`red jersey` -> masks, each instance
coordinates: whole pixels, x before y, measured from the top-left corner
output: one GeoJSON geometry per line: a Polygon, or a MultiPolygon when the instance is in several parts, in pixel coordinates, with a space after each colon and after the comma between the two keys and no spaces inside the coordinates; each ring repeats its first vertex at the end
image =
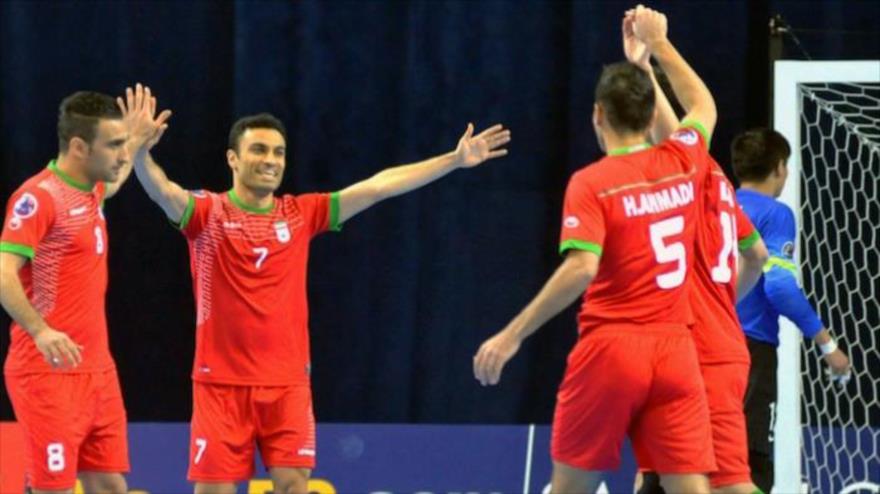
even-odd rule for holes
{"type": "Polygon", "coordinates": [[[719,165],[713,160],[705,181],[705,186],[702,198],[702,212],[696,239],[695,275],[691,279],[691,300],[695,318],[694,337],[700,361],[704,364],[740,362],[749,363],[749,355],[743,331],[740,326],[736,311],[736,279],[738,263],[738,248],[742,250],[749,248],[761,237],[737,203],[734,189],[719,165]]]}
{"type": "Polygon", "coordinates": [[[696,129],[684,127],[656,147],[643,145],[610,152],[605,158],[575,173],[571,179],[565,196],[560,252],[574,248],[593,252],[601,256],[598,273],[586,292],[578,318],[581,335],[601,325],[622,324],[681,326],[692,322],[686,281],[692,264],[694,238],[699,222],[699,199],[708,169],[709,157],[705,140],[696,129]]]}
{"type": "Polygon", "coordinates": [[[309,383],[310,365],[306,276],[310,240],[317,234],[330,229],[338,229],[338,194],[285,195],[277,198],[269,209],[261,210],[248,207],[230,191],[226,193],[191,192],[189,203],[181,219],[180,227],[188,240],[197,313],[196,350],[192,377],[195,381],[228,384],[255,385],[292,385],[309,383]]]}
{"type": "Polygon", "coordinates": [[[11,343],[4,370],[8,376],[42,372],[64,372],[68,373],[97,372],[115,368],[108,345],[105,305],[107,281],[107,237],[105,220],[101,209],[106,187],[102,182],[92,187],[78,183],[58,169],[54,160],[48,167],[25,182],[9,199],[0,244],[0,251],[17,254],[31,260],[24,265],[19,274],[29,301],[51,327],[66,334],[76,343],[83,346],[82,362],[76,369],[53,370],[37,349],[30,335],[14,321],[11,326],[11,343]]]}

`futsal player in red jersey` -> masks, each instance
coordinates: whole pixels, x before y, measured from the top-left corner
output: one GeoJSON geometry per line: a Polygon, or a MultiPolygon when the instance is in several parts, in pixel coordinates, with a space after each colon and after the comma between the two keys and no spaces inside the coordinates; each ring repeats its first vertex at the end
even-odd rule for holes
{"type": "Polygon", "coordinates": [[[225,192],[187,191],[171,181],[147,153],[164,129],[146,117],[137,132],[154,133],[152,140],[134,155],[135,173],[148,194],[178,226],[189,243],[191,267],[197,309],[195,358],[192,376],[194,407],[192,419],[189,476],[197,493],[235,493],[236,484],[253,476],[255,447],[259,447],[277,493],[307,493],[307,480],[315,463],[315,425],[311,401],[306,272],[310,240],[321,232],[338,230],[345,221],[382,200],[419,188],[457,169],[474,167],[489,159],[504,156],[511,133],[498,124],[475,136],[470,124],[454,151],[414,164],[391,168],[338,192],[275,195],[286,166],[286,132],[282,122],[267,113],[242,118],[233,125],[228,139],[227,162],[233,174],[233,187],[225,192]]]}
{"type": "MultiPolygon", "coordinates": [[[[736,314],[735,305],[738,291],[742,296],[751,289],[760,277],[769,254],[757,231],[737,203],[734,189],[718,163],[711,159],[710,171],[706,176],[703,195],[698,200],[701,204],[700,222],[696,233],[694,274],[689,279],[694,317],[693,335],[706,388],[715,454],[718,470],[708,476],[714,493],[752,494],[760,491],[752,482],[748,459],[748,451],[743,402],[748,376],[750,359],[743,332],[736,314]],[[744,262],[739,264],[738,251],[744,262]]],[[[636,38],[633,28],[635,9],[626,13],[623,24],[624,49],[628,59],[653,75],[646,46],[636,38]]],[[[658,106],[658,114],[652,129],[652,135],[660,139],[665,138],[678,120],[659,86],[655,84],[658,106]]],[[[637,481],[637,491],[641,494],[658,494],[664,492],[657,474],[649,468],[644,474],[644,482],[637,481]]],[[[640,464],[644,470],[648,465],[640,464]]]]}
{"type": "Polygon", "coordinates": [[[484,385],[497,385],[504,365],[518,350],[523,340],[586,291],[578,319],[579,339],[568,358],[567,369],[557,397],[551,445],[553,462],[552,493],[595,492],[604,471],[618,468],[623,440],[629,434],[639,464],[651,464],[660,474],[662,484],[672,492],[708,493],[709,485],[706,474],[715,470],[708,408],[696,350],[689,329],[694,320],[690,306],[688,277],[693,268],[695,236],[700,222],[700,199],[711,164],[706,142],[717,118],[713,96],[667,39],[665,15],[639,7],[634,18],[634,32],[665,71],[687,114],[670,138],[653,147],[646,141],[655,116],[655,88],[648,73],[628,61],[605,67],[597,85],[593,119],[599,143],[608,156],[574,174],[565,195],[560,249],[566,258],[538,295],[507,327],[481,345],[474,359],[474,375],[484,385]]]}
{"type": "MultiPolygon", "coordinates": [[[[105,311],[108,236],[102,208],[105,201],[114,195],[130,174],[129,131],[113,97],[93,92],[77,92],[61,101],[58,120],[59,155],[40,172],[26,181],[9,199],[0,240],[0,301],[12,320],[11,343],[4,367],[4,378],[18,423],[24,432],[26,488],[33,493],[72,493],[78,476],[86,493],[125,493],[128,487],[122,474],[129,469],[125,410],[113,358],[109,352],[105,311]]],[[[140,91],[138,105],[149,105],[149,99],[140,91]]]]}

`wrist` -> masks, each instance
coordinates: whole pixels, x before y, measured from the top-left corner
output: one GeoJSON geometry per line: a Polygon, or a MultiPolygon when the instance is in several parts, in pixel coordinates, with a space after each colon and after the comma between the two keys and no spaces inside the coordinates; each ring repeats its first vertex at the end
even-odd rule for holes
{"type": "Polygon", "coordinates": [[[669,40],[665,37],[655,37],[657,38],[649,39],[644,41],[646,47],[651,54],[655,54],[657,51],[662,50],[665,46],[669,45],[669,40]]]}
{"type": "Polygon", "coordinates": [[[832,337],[827,342],[818,344],[823,357],[831,354],[838,350],[838,346],[836,342],[832,337]]]}

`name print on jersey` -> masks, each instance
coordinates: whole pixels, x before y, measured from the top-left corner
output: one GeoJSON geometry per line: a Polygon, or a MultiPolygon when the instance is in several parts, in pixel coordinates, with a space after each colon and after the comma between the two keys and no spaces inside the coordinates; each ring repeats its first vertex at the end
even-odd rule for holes
{"type": "Polygon", "coordinates": [[[656,192],[644,192],[637,195],[626,195],[622,197],[623,204],[625,211],[626,217],[634,217],[649,214],[659,213],[687,205],[694,201],[694,186],[693,182],[689,181],[684,183],[672,186],[656,192]]]}

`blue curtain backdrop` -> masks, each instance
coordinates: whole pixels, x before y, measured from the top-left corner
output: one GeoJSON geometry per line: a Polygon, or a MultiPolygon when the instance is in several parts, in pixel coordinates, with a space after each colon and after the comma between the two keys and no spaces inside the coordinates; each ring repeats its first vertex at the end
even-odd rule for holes
{"type": "MultiPolygon", "coordinates": [[[[0,119],[2,127],[0,198],[5,203],[12,191],[56,154],[56,110],[61,98],[78,89],[91,89],[117,94],[137,80],[150,84],[163,106],[174,110],[170,128],[155,154],[170,176],[186,187],[225,190],[232,183],[224,156],[227,131],[235,117],[260,111],[274,112],[289,126],[289,162],[282,192],[334,191],[387,167],[451,150],[469,120],[482,127],[501,121],[514,131],[509,157],[471,171],[461,171],[418,192],[380,204],[347,224],[342,233],[322,236],[313,243],[309,280],[316,411],[320,421],[469,422],[549,422],[566,354],[576,338],[573,307],[527,342],[496,389],[482,389],[471,376],[471,357],[482,340],[499,329],[532,297],[559,262],[556,249],[562,193],[570,173],[600,156],[590,123],[593,85],[603,64],[621,59],[620,17],[633,2],[34,2],[0,1],[0,119]]],[[[185,242],[133,179],[106,207],[111,239],[108,309],[111,340],[131,420],[187,420],[191,410],[189,373],[194,345],[194,314],[185,242]]],[[[654,5],[669,14],[671,38],[713,90],[721,114],[712,149],[726,163],[730,138],[745,127],[765,124],[767,117],[766,25],[770,14],[781,13],[796,27],[826,30],[801,34],[802,43],[814,58],[878,58],[878,2],[665,2],[654,5]]],[[[5,355],[9,339],[6,313],[0,315],[0,351],[5,355]]],[[[5,391],[0,394],[0,419],[13,417],[5,391]]],[[[792,59],[802,54],[789,44],[792,59]]]]}

